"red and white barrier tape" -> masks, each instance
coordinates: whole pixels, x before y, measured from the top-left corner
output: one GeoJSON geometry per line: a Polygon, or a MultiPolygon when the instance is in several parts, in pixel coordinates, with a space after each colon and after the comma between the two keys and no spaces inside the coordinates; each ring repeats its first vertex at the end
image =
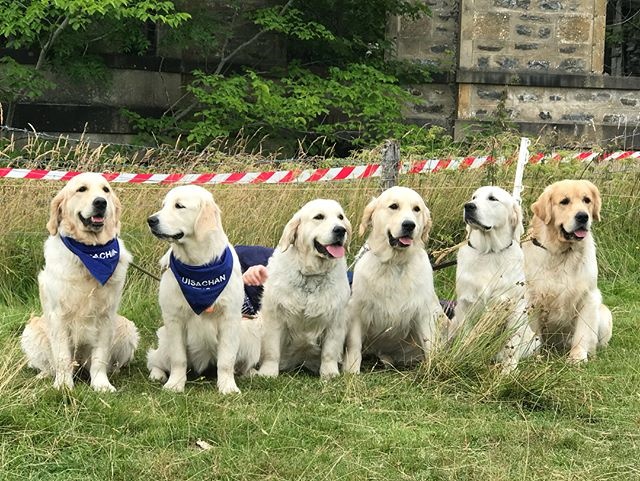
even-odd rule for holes
{"type": "MultiPolygon", "coordinates": [[[[105,173],[101,174],[109,181],[116,183],[152,184],[250,184],[301,183],[327,181],[362,179],[380,176],[380,164],[302,170],[292,170],[257,172],[215,173],[193,174],[105,173]]],[[[418,161],[402,169],[402,173],[410,173],[415,174],[436,172],[442,170],[456,170],[475,169],[491,163],[503,164],[509,162],[503,159],[495,159],[489,156],[481,156],[458,159],[434,159],[418,161]]],[[[66,181],[81,173],[76,171],[65,171],[15,168],[0,168],[0,178],[47,180],[59,180],[66,181]]],[[[567,156],[538,154],[530,155],[529,163],[536,164],[544,160],[568,162],[576,160],[583,162],[593,161],[604,154],[595,152],[581,152],[567,156]]],[[[603,156],[602,161],[619,160],[626,158],[640,158],[640,151],[622,151],[603,156]]]]}

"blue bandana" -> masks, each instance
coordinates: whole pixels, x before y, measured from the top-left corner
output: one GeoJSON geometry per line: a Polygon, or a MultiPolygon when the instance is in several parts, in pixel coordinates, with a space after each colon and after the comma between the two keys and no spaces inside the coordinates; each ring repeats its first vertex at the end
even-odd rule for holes
{"type": "Polygon", "coordinates": [[[60,236],[60,238],[67,248],[79,258],[95,279],[103,285],[107,282],[114,272],[118,264],[120,256],[120,250],[117,238],[113,239],[106,244],[93,246],[81,243],[69,237],[60,236]]]}
{"type": "Polygon", "coordinates": [[[185,264],[176,259],[172,253],[170,257],[170,268],[174,275],[186,300],[194,312],[199,315],[207,308],[213,305],[228,283],[233,269],[233,257],[229,247],[227,246],[221,257],[208,264],[200,266],[193,266],[185,264]]]}

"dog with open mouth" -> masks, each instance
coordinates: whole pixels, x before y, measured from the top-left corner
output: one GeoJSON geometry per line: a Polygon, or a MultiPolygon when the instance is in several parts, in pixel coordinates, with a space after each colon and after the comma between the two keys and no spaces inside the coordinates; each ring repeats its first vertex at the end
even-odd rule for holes
{"type": "Polygon", "coordinates": [[[612,334],[612,313],[602,302],[602,297],[597,285],[598,273],[595,244],[591,230],[593,222],[600,220],[601,200],[598,188],[588,180],[562,180],[548,186],[531,206],[533,213],[530,230],[531,240],[524,245],[527,296],[533,328],[540,336],[544,343],[569,350],[569,360],[573,362],[584,362],[595,353],[597,347],[607,346],[612,334]]]}
{"type": "Polygon", "coordinates": [[[176,392],[184,392],[188,368],[198,375],[210,367],[217,368],[217,384],[220,394],[239,393],[234,373],[247,374],[259,361],[261,324],[253,319],[243,319],[241,312],[244,296],[244,290],[239,260],[223,229],[220,210],[209,191],[199,186],[189,185],[174,188],[166,194],[161,209],[146,220],[155,237],[171,242],[171,247],[160,262],[165,269],[160,282],[159,299],[164,325],[157,331],[158,347],[147,352],[147,365],[151,379],[164,383],[164,389],[176,392]]]}
{"type": "Polygon", "coordinates": [[[499,322],[503,322],[508,335],[504,348],[497,354],[496,359],[501,365],[503,374],[516,368],[520,359],[530,355],[537,349],[539,342],[529,325],[526,313],[524,257],[520,244],[520,238],[523,232],[521,207],[511,194],[496,186],[482,186],[473,193],[470,201],[464,204],[463,215],[468,236],[467,244],[460,248],[457,256],[455,317],[453,323],[453,334],[459,337],[467,335],[474,327],[475,320],[488,313],[499,322]]]}
{"type": "Polygon", "coordinates": [[[338,376],[346,329],[345,312],[350,293],[345,256],[345,250],[351,237],[351,225],[338,201],[317,198],[305,204],[286,225],[278,245],[267,266],[269,275],[265,284],[260,315],[264,324],[264,330],[260,368],[258,374],[262,376],[275,377],[282,371],[290,370],[301,366],[326,378],[338,376]]]}
{"type": "Polygon", "coordinates": [[[117,313],[123,291],[127,269],[132,258],[119,237],[121,204],[106,179],[101,174],[83,173],[70,180],[53,199],[47,227],[50,235],[44,246],[45,265],[38,277],[43,316],[34,316],[24,330],[21,341],[22,347],[27,356],[29,366],[39,370],[41,377],[54,376],[54,388],[74,388],[74,372],[81,368],[89,373],[91,386],[95,391],[110,392],[116,391],[107,376],[130,362],[138,343],[138,333],[134,324],[117,313]]]}
{"type": "Polygon", "coordinates": [[[373,354],[385,362],[400,366],[409,365],[425,358],[441,336],[440,331],[448,322],[434,290],[432,267],[424,247],[431,227],[431,215],[421,196],[410,188],[396,186],[386,190],[365,207],[360,227],[361,236],[371,227],[367,243],[369,249],[355,264],[352,287],[352,294],[348,308],[348,330],[343,368],[344,372],[359,373],[363,354],[373,354]]]}

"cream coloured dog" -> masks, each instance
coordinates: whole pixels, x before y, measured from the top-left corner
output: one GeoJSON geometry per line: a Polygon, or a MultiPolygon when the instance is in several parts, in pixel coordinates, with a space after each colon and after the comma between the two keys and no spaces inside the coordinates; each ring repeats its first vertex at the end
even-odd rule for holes
{"type": "Polygon", "coordinates": [[[138,342],[138,333],[132,322],[116,314],[121,299],[127,268],[132,258],[119,237],[121,204],[104,177],[98,174],[84,173],[71,179],[52,201],[50,216],[47,226],[50,235],[44,246],[45,265],[38,277],[43,316],[32,318],[24,330],[21,341],[29,366],[41,371],[40,376],[54,376],[54,387],[71,389],[74,385],[73,376],[76,366],[89,370],[91,387],[97,391],[116,391],[106,375],[131,361],[138,342]]]}
{"type": "Polygon", "coordinates": [[[524,245],[527,296],[531,311],[532,326],[544,343],[569,348],[569,361],[582,362],[595,353],[597,346],[607,346],[612,334],[612,316],[610,311],[602,302],[601,294],[597,286],[597,273],[596,246],[591,232],[592,222],[600,220],[601,200],[599,191],[595,185],[586,180],[563,180],[548,186],[531,207],[534,215],[530,230],[532,240],[524,245]]]}
{"type": "Polygon", "coordinates": [[[499,187],[487,186],[478,188],[472,195],[471,200],[464,205],[464,220],[467,226],[468,242],[458,252],[456,278],[456,303],[454,324],[457,335],[466,335],[473,325],[473,321],[489,310],[502,321],[506,321],[505,329],[511,334],[505,346],[497,357],[505,373],[513,370],[521,358],[529,355],[537,349],[539,342],[529,325],[526,314],[524,257],[520,244],[520,238],[523,232],[522,213],[519,203],[507,192],[499,187]]]}
{"type": "Polygon", "coordinates": [[[448,322],[434,290],[432,267],[424,248],[431,225],[431,217],[423,199],[417,192],[405,187],[392,187],[370,202],[364,210],[359,232],[362,236],[370,226],[371,233],[367,240],[369,249],[355,265],[351,298],[348,308],[348,330],[343,370],[350,373],[359,373],[363,353],[371,353],[391,363],[410,364],[426,357],[439,339],[440,322],[448,322]]]}
{"type": "Polygon", "coordinates": [[[351,226],[339,203],[332,200],[316,199],[305,204],[287,224],[277,247],[268,264],[268,278],[265,284],[260,314],[264,323],[261,364],[258,375],[273,377],[278,375],[279,371],[292,369],[301,365],[320,374],[325,379],[339,374],[338,364],[343,350],[346,327],[345,311],[349,296],[345,250],[351,236],[351,226]]]}
{"type": "Polygon", "coordinates": [[[172,246],[160,262],[164,269],[159,290],[159,298],[164,324],[158,331],[158,348],[149,350],[147,358],[150,379],[164,382],[164,389],[180,392],[184,390],[189,367],[199,374],[211,365],[217,366],[217,383],[219,391],[224,394],[239,392],[234,375],[236,369],[243,373],[252,368],[259,360],[260,344],[260,325],[258,321],[242,318],[241,311],[244,295],[243,283],[238,258],[223,229],[220,210],[209,192],[200,186],[180,186],[169,191],[164,199],[162,209],[148,218],[148,225],[155,236],[170,242],[172,246]]]}

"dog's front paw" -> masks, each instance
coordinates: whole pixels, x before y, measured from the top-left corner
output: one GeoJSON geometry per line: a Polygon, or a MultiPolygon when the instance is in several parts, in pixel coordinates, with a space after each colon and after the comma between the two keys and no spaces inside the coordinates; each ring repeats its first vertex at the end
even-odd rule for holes
{"type": "Polygon", "coordinates": [[[220,393],[225,395],[228,394],[234,394],[242,392],[237,386],[233,378],[229,380],[218,380],[218,389],[220,393]]]}
{"type": "Polygon", "coordinates": [[[269,362],[264,362],[261,366],[257,374],[262,377],[277,377],[279,373],[279,367],[277,363],[269,362]]]}
{"type": "Polygon", "coordinates": [[[71,390],[74,386],[73,377],[71,373],[65,373],[67,372],[61,373],[60,372],[56,374],[53,385],[55,389],[61,390],[62,389],[67,389],[71,390]]]}
{"type": "Polygon", "coordinates": [[[154,367],[155,368],[152,368],[149,375],[149,379],[152,381],[156,381],[164,383],[166,382],[168,378],[166,373],[162,370],[158,368],[154,367]]]}
{"type": "Polygon", "coordinates": [[[106,380],[92,381],[91,383],[91,387],[97,392],[116,392],[116,389],[108,380],[104,379],[106,380]]]}
{"type": "Polygon", "coordinates": [[[512,357],[501,360],[498,365],[500,368],[500,374],[504,376],[513,373],[517,368],[518,362],[512,357]]]}
{"type": "Polygon", "coordinates": [[[186,381],[183,377],[178,379],[169,377],[168,381],[164,384],[163,389],[174,392],[179,393],[184,392],[185,385],[186,381]]]}
{"type": "Polygon", "coordinates": [[[320,368],[320,377],[323,379],[330,379],[339,376],[339,371],[337,363],[331,363],[328,365],[323,363],[320,368]]]}
{"type": "Polygon", "coordinates": [[[581,350],[579,351],[575,350],[572,350],[569,355],[568,358],[567,362],[570,364],[578,365],[579,364],[586,363],[588,359],[588,356],[586,352],[581,350]]]}

